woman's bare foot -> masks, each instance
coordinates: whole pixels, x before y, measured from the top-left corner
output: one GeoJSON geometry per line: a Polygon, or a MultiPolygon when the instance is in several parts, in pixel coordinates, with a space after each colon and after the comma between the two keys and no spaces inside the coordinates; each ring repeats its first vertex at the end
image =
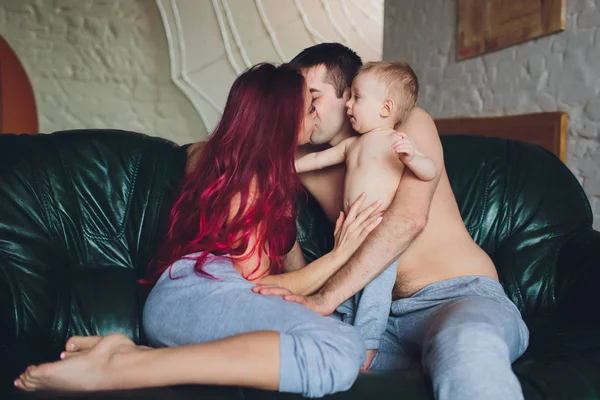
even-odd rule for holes
{"type": "Polygon", "coordinates": [[[65,348],[65,352],[75,352],[83,350],[90,350],[100,342],[104,338],[101,336],[73,336],[66,341],[65,348]]]}
{"type": "Polygon", "coordinates": [[[114,380],[119,378],[118,372],[111,367],[114,355],[125,353],[143,351],[148,348],[137,346],[126,336],[119,334],[114,334],[103,337],[97,337],[93,340],[85,338],[75,338],[66,344],[71,348],[80,350],[66,357],[60,361],[28,367],[24,373],[15,381],[15,386],[21,389],[29,391],[42,390],[86,391],[118,389],[119,384],[114,380]],[[70,346],[75,343],[75,347],[70,346]],[[82,353],[75,356],[78,352],[82,353]]]}
{"type": "Polygon", "coordinates": [[[61,352],[60,357],[61,360],[80,355],[85,354],[90,350],[104,338],[101,336],[73,336],[66,342],[65,347],[65,351],[61,352]]]}

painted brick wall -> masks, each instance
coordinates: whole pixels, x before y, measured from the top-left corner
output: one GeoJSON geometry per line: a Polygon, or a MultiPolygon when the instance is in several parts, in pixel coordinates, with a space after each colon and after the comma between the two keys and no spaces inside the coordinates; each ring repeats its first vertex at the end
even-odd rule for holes
{"type": "Polygon", "coordinates": [[[383,59],[406,59],[413,67],[421,80],[420,105],[435,117],[498,115],[560,110],[569,113],[569,130],[567,142],[567,165],[581,182],[590,200],[594,214],[594,227],[600,231],[600,0],[567,0],[567,31],[531,41],[467,61],[457,62],[455,54],[456,28],[456,0],[385,0],[385,11],[383,59]]]}
{"type": "Polygon", "coordinates": [[[41,132],[81,128],[111,128],[131,130],[168,138],[181,144],[197,140],[204,136],[205,128],[190,102],[170,80],[168,49],[163,25],[155,2],[150,0],[97,0],[91,1],[69,0],[1,0],[0,5],[0,32],[19,56],[32,82],[37,102],[41,132]]]}

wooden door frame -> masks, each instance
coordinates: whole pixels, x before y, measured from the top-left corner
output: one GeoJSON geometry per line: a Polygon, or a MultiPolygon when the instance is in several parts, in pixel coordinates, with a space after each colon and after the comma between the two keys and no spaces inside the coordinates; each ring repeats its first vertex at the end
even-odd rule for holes
{"type": "Polygon", "coordinates": [[[25,70],[16,54],[4,38],[0,35],[0,133],[25,133],[34,134],[39,133],[38,117],[36,103],[32,86],[25,70]]]}

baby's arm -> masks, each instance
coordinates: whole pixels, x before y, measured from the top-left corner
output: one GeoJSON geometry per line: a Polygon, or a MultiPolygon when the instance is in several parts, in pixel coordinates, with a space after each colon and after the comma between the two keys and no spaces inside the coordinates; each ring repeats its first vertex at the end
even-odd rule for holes
{"type": "Polygon", "coordinates": [[[436,169],[433,161],[421,153],[416,153],[412,161],[405,163],[406,167],[410,169],[419,179],[426,181],[430,181],[435,178],[436,173],[436,169]]]}
{"type": "Polygon", "coordinates": [[[310,153],[296,159],[295,163],[296,171],[299,173],[323,168],[341,163],[345,161],[348,147],[356,138],[352,137],[344,140],[338,144],[328,149],[322,151],[310,153]]]}
{"type": "Polygon", "coordinates": [[[403,163],[420,179],[426,181],[430,181],[434,179],[436,175],[436,168],[432,160],[419,151],[412,139],[402,132],[395,132],[398,138],[392,145],[392,149],[403,163]]]}

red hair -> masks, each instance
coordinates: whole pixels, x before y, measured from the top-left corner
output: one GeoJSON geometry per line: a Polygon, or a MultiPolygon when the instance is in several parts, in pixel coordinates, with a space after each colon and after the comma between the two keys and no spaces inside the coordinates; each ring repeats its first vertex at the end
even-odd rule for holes
{"type": "MultiPolygon", "coordinates": [[[[281,273],[290,235],[295,236],[295,223],[282,225],[282,218],[296,219],[294,201],[302,188],[294,168],[294,154],[305,111],[305,80],[298,71],[285,65],[278,67],[265,62],[252,67],[238,77],[233,84],[221,119],[202,151],[200,159],[182,183],[181,194],[171,210],[170,226],[149,273],[152,282],[156,282],[160,275],[176,261],[191,253],[202,252],[196,259],[195,270],[198,274],[208,275],[202,268],[209,254],[239,256],[247,251],[250,234],[256,233],[256,244],[244,259],[248,259],[256,249],[267,254],[270,262],[269,273],[281,273]],[[237,195],[241,203],[236,215],[230,216],[232,201],[237,195]]],[[[258,264],[252,274],[260,267],[260,258],[258,264]]]]}

